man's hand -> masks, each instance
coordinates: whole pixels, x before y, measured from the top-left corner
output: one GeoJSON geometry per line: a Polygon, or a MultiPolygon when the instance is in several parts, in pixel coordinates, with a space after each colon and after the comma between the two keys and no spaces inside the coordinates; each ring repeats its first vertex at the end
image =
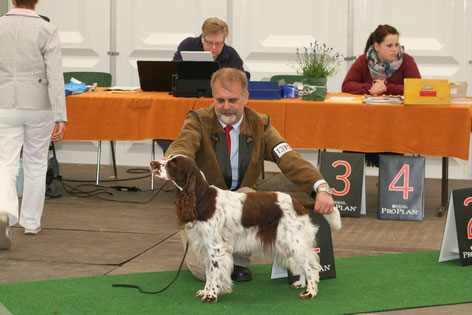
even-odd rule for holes
{"type": "MultiPolygon", "coordinates": [[[[329,214],[333,211],[334,207],[334,201],[332,197],[326,192],[318,192],[316,195],[314,210],[315,213],[325,214],[329,214]]],[[[328,185],[326,184],[322,184],[318,187],[328,187],[328,185]]]]}

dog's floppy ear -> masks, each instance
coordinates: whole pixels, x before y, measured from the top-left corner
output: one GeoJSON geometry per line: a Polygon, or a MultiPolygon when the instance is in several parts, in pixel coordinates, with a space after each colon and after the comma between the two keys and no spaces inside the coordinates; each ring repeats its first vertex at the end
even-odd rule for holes
{"type": "Polygon", "coordinates": [[[196,177],[194,173],[190,171],[190,172],[187,173],[187,176],[186,181],[184,186],[184,190],[187,190],[195,192],[196,181],[196,177]]]}
{"type": "Polygon", "coordinates": [[[188,172],[186,182],[182,191],[176,191],[175,201],[179,223],[182,224],[197,220],[196,199],[195,189],[196,181],[196,175],[192,172],[188,172]]]}

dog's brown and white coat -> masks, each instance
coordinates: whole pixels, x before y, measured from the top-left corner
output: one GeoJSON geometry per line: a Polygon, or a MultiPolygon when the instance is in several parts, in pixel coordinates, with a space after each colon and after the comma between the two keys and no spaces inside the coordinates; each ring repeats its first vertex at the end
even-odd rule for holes
{"type": "MultiPolygon", "coordinates": [[[[303,299],[311,299],[316,296],[320,269],[319,258],[313,249],[315,246],[314,242],[318,227],[311,223],[308,213],[313,210],[314,204],[293,199],[290,195],[278,192],[258,192],[242,193],[224,190],[208,185],[202,173],[191,158],[181,155],[173,155],[166,159],[151,162],[151,170],[160,179],[173,181],[177,188],[175,199],[179,223],[183,224],[192,248],[204,263],[206,271],[206,284],[204,289],[197,292],[196,296],[201,298],[203,302],[216,302],[221,294],[231,292],[232,288],[231,276],[233,265],[232,252],[249,254],[259,251],[272,255],[274,262],[291,270],[294,275],[299,275],[301,279],[291,285],[295,288],[307,287],[300,295],[303,299]]],[[[341,228],[340,214],[336,208],[331,214],[325,216],[333,229],[341,228]]]]}

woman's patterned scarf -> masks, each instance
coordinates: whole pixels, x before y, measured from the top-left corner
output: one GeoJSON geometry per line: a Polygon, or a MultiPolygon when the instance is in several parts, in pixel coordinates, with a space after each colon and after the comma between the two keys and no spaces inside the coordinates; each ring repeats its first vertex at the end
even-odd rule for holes
{"type": "Polygon", "coordinates": [[[373,45],[371,45],[368,50],[366,56],[368,63],[368,67],[373,80],[373,81],[380,80],[386,80],[391,77],[396,70],[401,66],[403,59],[404,53],[404,49],[401,45],[396,60],[389,62],[385,62],[381,63],[379,59],[376,51],[373,45]]]}

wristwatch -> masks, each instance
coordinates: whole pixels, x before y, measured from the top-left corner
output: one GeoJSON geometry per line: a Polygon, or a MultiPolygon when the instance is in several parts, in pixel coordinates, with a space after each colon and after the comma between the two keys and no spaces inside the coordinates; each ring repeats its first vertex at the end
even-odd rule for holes
{"type": "Polygon", "coordinates": [[[331,196],[332,196],[332,191],[331,187],[327,186],[320,187],[320,185],[316,190],[317,193],[321,192],[325,192],[331,196]]]}

